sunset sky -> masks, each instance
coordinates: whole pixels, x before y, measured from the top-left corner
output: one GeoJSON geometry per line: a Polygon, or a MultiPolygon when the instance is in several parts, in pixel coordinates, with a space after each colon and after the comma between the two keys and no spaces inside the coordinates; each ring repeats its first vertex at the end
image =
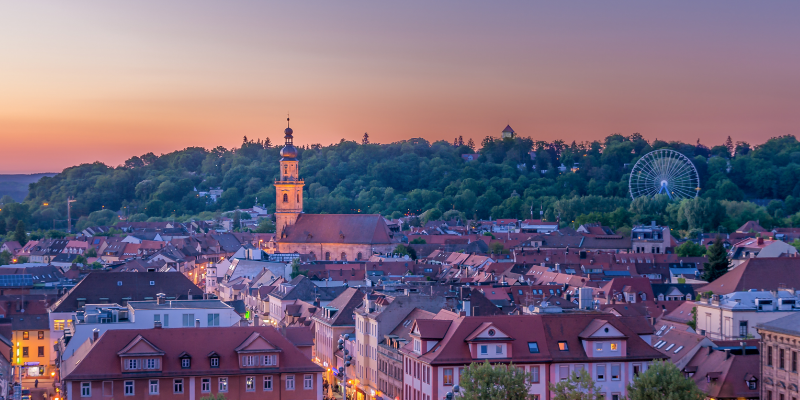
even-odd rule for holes
{"type": "Polygon", "coordinates": [[[720,144],[727,136],[757,144],[772,136],[797,133],[800,117],[800,1],[667,1],[310,1],[75,1],[0,2],[0,173],[57,172],[69,166],[98,160],[116,166],[129,157],[152,151],[157,154],[191,146],[230,147],[240,144],[243,135],[280,142],[287,112],[291,113],[296,144],[327,143],[359,138],[367,131],[374,142],[388,142],[420,136],[430,140],[497,136],[507,123],[522,135],[544,140],[592,140],[614,133],[640,132],[647,138],[720,144]]]}

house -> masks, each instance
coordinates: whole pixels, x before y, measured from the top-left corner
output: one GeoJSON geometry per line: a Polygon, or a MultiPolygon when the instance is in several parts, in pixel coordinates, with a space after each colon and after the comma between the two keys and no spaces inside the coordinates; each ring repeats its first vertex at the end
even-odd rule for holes
{"type": "Polygon", "coordinates": [[[0,253],[4,252],[5,251],[9,252],[12,256],[12,257],[16,257],[17,253],[22,249],[22,246],[16,241],[8,241],[0,245],[0,253]]]}
{"type": "MultiPolygon", "coordinates": [[[[355,332],[357,353],[352,356],[358,383],[353,389],[362,395],[380,390],[380,383],[378,379],[378,348],[384,337],[406,321],[405,317],[415,308],[430,312],[436,312],[443,309],[447,305],[445,296],[437,295],[432,296],[422,293],[412,295],[404,293],[404,295],[396,296],[390,296],[382,294],[365,294],[363,304],[355,310],[355,332]]],[[[410,397],[400,396],[405,399],[410,397]]]]}
{"type": "Polygon", "coordinates": [[[723,340],[744,339],[752,337],[758,338],[758,334],[755,328],[757,324],[768,322],[800,311],[800,299],[793,289],[771,291],[758,291],[754,289],[748,291],[736,292],[725,295],[714,295],[701,299],[696,303],[697,327],[699,333],[715,340],[723,340]]]}
{"type": "MultiPolygon", "coordinates": [[[[682,370],[685,374],[696,382],[697,386],[708,398],[732,400],[737,399],[759,399],[760,386],[764,386],[760,379],[759,354],[748,354],[743,351],[738,355],[729,350],[718,350],[712,347],[698,351],[692,359],[682,370]]],[[[761,398],[770,399],[769,395],[761,398]]]]}
{"type": "Polygon", "coordinates": [[[286,316],[286,310],[287,306],[295,304],[295,300],[300,300],[309,303],[318,302],[320,307],[324,307],[347,289],[344,287],[319,287],[313,283],[310,279],[302,275],[300,275],[290,281],[281,284],[276,289],[269,293],[269,302],[270,306],[269,321],[273,324],[279,324],[286,316]]]}
{"type": "Polygon", "coordinates": [[[761,399],[785,400],[796,397],[800,383],[800,378],[798,374],[798,353],[800,353],[800,312],[785,317],[756,325],[760,337],[761,359],[761,380],[759,388],[761,399]]]}
{"type": "Polygon", "coordinates": [[[432,319],[419,319],[415,321],[410,336],[414,339],[400,350],[404,356],[404,386],[403,399],[441,399],[459,383],[461,373],[469,364],[486,360],[491,363],[505,365],[512,363],[529,375],[531,399],[545,399],[549,397],[548,385],[567,379],[574,371],[585,370],[589,372],[605,398],[616,400],[626,397],[627,386],[635,375],[646,370],[652,361],[665,358],[640,337],[618,317],[595,312],[497,316],[459,316],[442,310],[432,319]]]}
{"type": "Polygon", "coordinates": [[[764,258],[787,257],[797,257],[798,253],[797,249],[791,245],[783,241],[779,240],[766,239],[760,237],[756,238],[748,238],[733,244],[729,252],[729,256],[732,262],[732,268],[737,266],[749,258],[764,258]]]}
{"type": "Polygon", "coordinates": [[[54,341],[62,337],[67,324],[78,311],[83,311],[88,304],[118,304],[124,307],[131,301],[137,301],[156,300],[158,294],[164,294],[168,300],[203,298],[203,292],[186,277],[179,273],[142,272],[137,273],[121,272],[94,272],[89,274],[54,303],[49,309],[50,338],[54,341]]]}
{"type": "MultiPolygon", "coordinates": [[[[355,325],[353,312],[362,303],[364,293],[355,288],[348,288],[326,305],[320,308],[313,317],[315,332],[315,354],[321,365],[326,368],[338,368],[334,355],[337,350],[337,341],[340,336],[354,331],[355,325]]],[[[326,380],[331,383],[334,379],[331,373],[327,371],[326,380]]]]}
{"type": "Polygon", "coordinates": [[[657,226],[654,221],[649,225],[634,226],[631,233],[631,238],[632,252],[637,253],[648,253],[665,254],[673,248],[676,244],[672,237],[668,226],[657,226]]]}
{"type": "Polygon", "coordinates": [[[118,304],[92,304],[85,306],[84,311],[76,314],[67,324],[70,329],[70,333],[60,340],[58,345],[62,364],[68,361],[83,343],[93,336],[93,332],[98,331],[101,335],[109,330],[130,329],[150,329],[156,326],[168,329],[191,327],[221,327],[240,326],[241,319],[234,308],[219,300],[166,300],[165,295],[158,295],[157,300],[139,301],[129,301],[126,307],[118,304]]]}
{"type": "Polygon", "coordinates": [[[738,266],[712,282],[697,289],[698,294],[710,291],[716,294],[727,294],[739,291],[746,291],[751,289],[764,290],[776,290],[780,288],[791,287],[800,281],[800,257],[780,257],[776,258],[750,258],[738,266]]]}
{"type": "Polygon", "coordinates": [[[322,398],[322,368],[315,364],[273,327],[228,327],[224,328],[193,328],[130,330],[111,330],[95,335],[80,346],[72,361],[63,366],[63,388],[68,399],[95,399],[157,396],[161,399],[181,399],[220,394],[232,399],[282,399],[301,400],[322,398]]]}

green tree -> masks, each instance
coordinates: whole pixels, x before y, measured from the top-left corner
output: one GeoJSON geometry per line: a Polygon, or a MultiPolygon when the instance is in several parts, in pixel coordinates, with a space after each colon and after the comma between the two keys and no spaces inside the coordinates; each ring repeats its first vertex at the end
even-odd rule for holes
{"type": "Polygon", "coordinates": [[[268,218],[262,218],[257,226],[255,230],[256,233],[275,233],[275,231],[276,227],[274,222],[268,218]]]}
{"type": "Polygon", "coordinates": [[[503,243],[499,241],[494,241],[489,244],[489,248],[492,254],[503,254],[505,251],[503,243]]]}
{"type": "Polygon", "coordinates": [[[704,264],[704,268],[703,279],[709,282],[713,281],[727,273],[730,263],[729,259],[727,257],[727,253],[722,241],[721,236],[718,235],[713,244],[708,249],[708,262],[704,264]]]}
{"type": "Polygon", "coordinates": [[[426,240],[420,237],[417,237],[409,242],[409,244],[425,244],[427,243],[426,240]]]}
{"type": "Polygon", "coordinates": [[[701,400],[706,397],[698,388],[694,380],[685,377],[675,365],[667,361],[655,361],[646,371],[633,378],[633,382],[628,387],[628,400],[701,400]]]}
{"type": "Polygon", "coordinates": [[[6,222],[4,218],[0,218],[0,235],[4,235],[7,234],[7,229],[6,222]]]}
{"type": "Polygon", "coordinates": [[[0,253],[0,265],[8,265],[12,263],[13,258],[10,252],[6,251],[4,251],[0,253]]]}
{"type": "Polygon", "coordinates": [[[463,400],[527,400],[530,385],[527,374],[523,370],[516,367],[512,364],[508,365],[492,365],[486,360],[481,364],[473,363],[463,370],[460,380],[461,385],[459,398],[463,400]]]}
{"type": "Polygon", "coordinates": [[[295,258],[292,262],[291,266],[292,270],[290,275],[292,279],[296,278],[296,277],[301,275],[308,276],[309,271],[307,270],[300,270],[300,263],[299,258],[295,258]]]}
{"type": "Polygon", "coordinates": [[[201,397],[200,400],[227,400],[227,397],[222,393],[218,393],[217,395],[211,394],[201,397]]]}
{"type": "Polygon", "coordinates": [[[573,372],[568,379],[560,381],[556,384],[550,384],[549,389],[554,393],[553,400],[599,400],[602,396],[602,394],[592,378],[584,368],[577,372],[573,372]]]}
{"type": "Polygon", "coordinates": [[[796,239],[790,244],[794,247],[799,251],[800,251],[800,239],[796,239]]]}
{"type": "Polygon", "coordinates": [[[85,265],[88,263],[87,258],[82,255],[79,255],[75,258],[74,263],[75,264],[80,264],[85,265]]]}
{"type": "Polygon", "coordinates": [[[28,242],[28,237],[25,229],[25,225],[23,221],[19,221],[16,226],[15,233],[14,231],[13,239],[23,246],[28,242]]]}
{"type": "Polygon", "coordinates": [[[401,256],[408,256],[412,259],[416,259],[417,256],[415,250],[402,244],[398,244],[395,248],[393,252],[401,256]]]}
{"type": "Polygon", "coordinates": [[[698,257],[702,256],[706,254],[706,250],[703,246],[696,243],[690,240],[688,240],[675,248],[675,252],[678,256],[683,257],[698,257]]]}
{"type": "Polygon", "coordinates": [[[97,257],[97,249],[96,249],[92,247],[88,249],[85,255],[87,257],[97,257]]]}
{"type": "Polygon", "coordinates": [[[686,324],[695,331],[697,328],[697,307],[693,307],[691,311],[691,316],[692,316],[691,320],[686,324]]]}

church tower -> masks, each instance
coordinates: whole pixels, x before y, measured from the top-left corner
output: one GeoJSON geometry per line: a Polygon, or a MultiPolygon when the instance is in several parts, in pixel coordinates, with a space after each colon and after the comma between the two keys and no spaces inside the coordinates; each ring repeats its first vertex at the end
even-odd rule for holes
{"type": "Polygon", "coordinates": [[[299,179],[299,175],[297,155],[297,150],[293,145],[293,131],[288,125],[289,120],[287,117],[287,127],[285,130],[285,147],[281,150],[280,171],[280,175],[279,180],[275,181],[276,195],[276,237],[279,239],[285,236],[285,228],[294,225],[299,216],[302,212],[303,206],[303,191],[304,181],[299,179]]]}

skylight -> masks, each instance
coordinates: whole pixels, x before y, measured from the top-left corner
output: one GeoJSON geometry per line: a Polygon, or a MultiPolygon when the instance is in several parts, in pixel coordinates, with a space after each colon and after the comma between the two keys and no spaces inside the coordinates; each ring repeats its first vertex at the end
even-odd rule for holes
{"type": "Polygon", "coordinates": [[[674,352],[674,354],[676,354],[681,351],[684,347],[685,346],[679,346],[674,352]]]}
{"type": "Polygon", "coordinates": [[[665,350],[665,351],[669,351],[670,349],[674,347],[674,344],[670,344],[665,350]]]}

